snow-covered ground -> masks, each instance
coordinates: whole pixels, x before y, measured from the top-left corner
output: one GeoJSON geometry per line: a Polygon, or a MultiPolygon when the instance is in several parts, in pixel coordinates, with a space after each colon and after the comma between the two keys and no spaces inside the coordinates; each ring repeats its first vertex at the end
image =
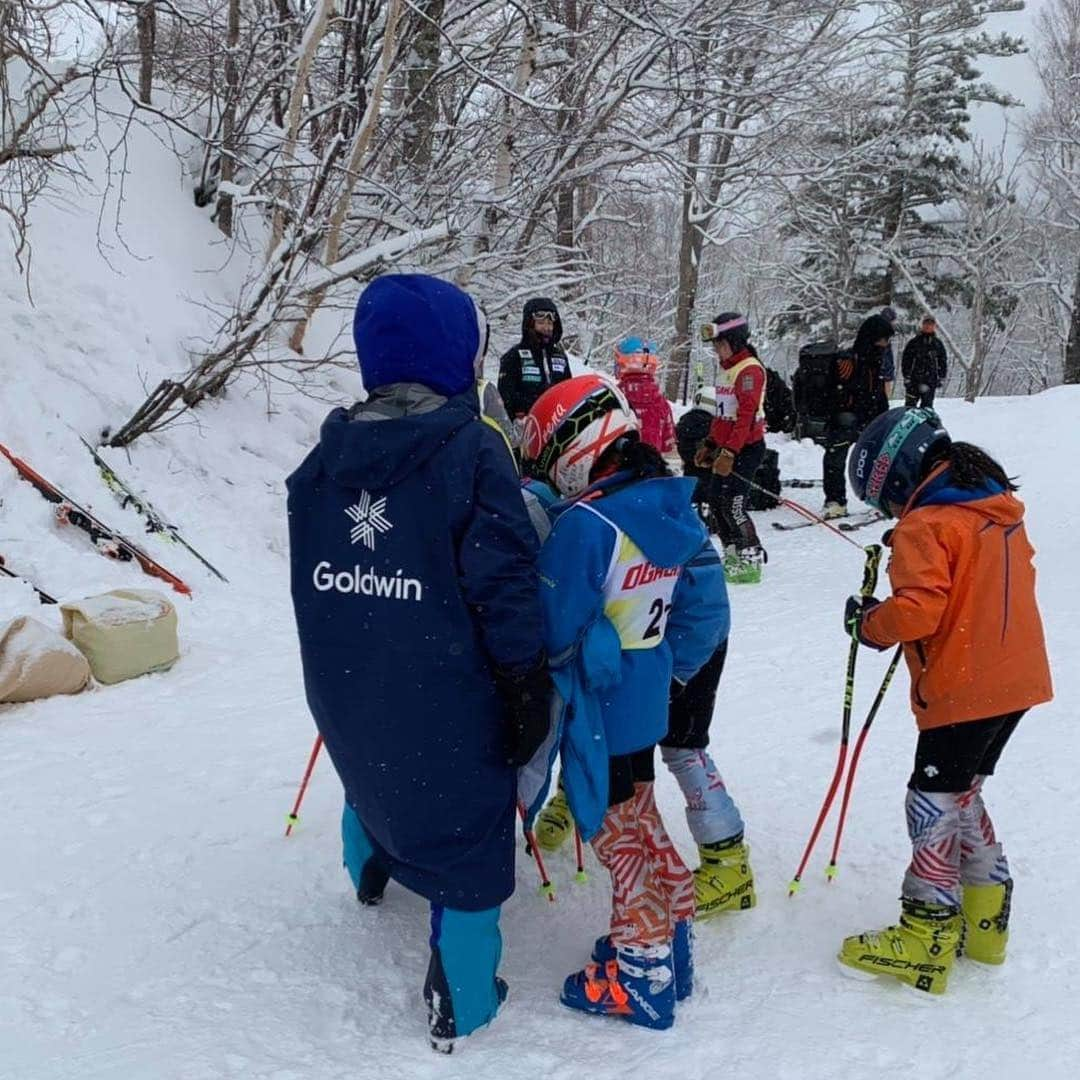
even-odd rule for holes
{"type": "MultiPolygon", "coordinates": [[[[505,970],[512,997],[495,1025],[446,1060],[427,1049],[420,992],[427,961],[426,904],[393,885],[381,909],[359,909],[339,861],[340,788],[325,758],[318,765],[297,832],[286,841],[282,831],[314,733],[303,697],[287,587],[283,479],[311,443],[324,407],[304,398],[235,392],[173,429],[107,455],[231,580],[218,583],[181,549],[147,536],[144,545],[194,586],[194,600],[178,598],[183,657],[172,671],[80,695],[0,709],[0,1079],[9,1080],[348,1080],[390,1077],[489,1080],[652,1077],[904,1078],[1068,1077],[1080,1052],[1075,1003],[1080,997],[1076,769],[1080,583],[1075,554],[1080,511],[1080,390],[1058,389],[1033,398],[941,403],[953,435],[982,443],[1022,480],[1058,697],[1023,722],[987,794],[1016,876],[1009,963],[997,971],[958,963],[947,997],[929,1003],[891,986],[842,979],[832,959],[843,935],[893,920],[907,848],[902,802],[915,738],[902,675],[887,700],[865,751],[836,883],[823,882],[828,830],[796,900],[786,890],[835,762],[846,646],[840,610],[862,575],[860,551],[820,528],[774,533],[767,521],[796,519],[789,510],[758,516],[771,556],[763,586],[733,590],[734,631],[713,730],[713,750],[748,822],[760,907],[699,927],[698,990],[668,1034],[572,1015],[558,1006],[557,991],[605,923],[608,890],[592,858],[589,884],[574,885],[570,854],[551,859],[560,898],[551,906],[537,896],[534,866],[522,857],[517,892],[504,908],[505,970]]],[[[127,252],[106,213],[101,222],[112,268],[98,255],[96,203],[82,192],[35,217],[34,308],[8,268],[0,269],[0,440],[103,517],[140,537],[139,517],[115,504],[78,439],[124,419],[158,380],[183,369],[185,347],[214,325],[201,303],[227,304],[240,279],[210,224],[179,188],[176,164],[151,138],[139,134],[123,212],[127,252]]],[[[81,533],[54,524],[49,505],[0,460],[0,555],[61,599],[82,597],[121,585],[156,588],[160,583],[97,555],[81,533]]],[[[39,606],[29,588],[0,577],[0,622],[22,612],[59,626],[57,610],[39,606]]],[[[819,476],[820,451],[778,439],[784,476],[819,476]]],[[[860,723],[888,659],[865,650],[859,661],[856,724],[860,723]]],[[[693,851],[675,784],[660,776],[661,805],[687,858],[693,851]]],[[[350,400],[357,381],[345,376],[330,391],[350,400]]],[[[788,491],[816,509],[821,491],[788,491]]]]}

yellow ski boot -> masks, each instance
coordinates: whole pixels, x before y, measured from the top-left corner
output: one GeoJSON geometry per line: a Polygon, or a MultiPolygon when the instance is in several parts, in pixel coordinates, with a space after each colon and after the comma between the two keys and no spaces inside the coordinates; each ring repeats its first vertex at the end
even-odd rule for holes
{"type": "Polygon", "coordinates": [[[999,965],[1005,962],[1012,887],[1012,879],[1001,884],[963,885],[962,912],[964,920],[964,938],[961,955],[983,964],[999,965]]]}
{"type": "Polygon", "coordinates": [[[571,812],[564,793],[561,786],[540,812],[537,817],[534,833],[537,843],[542,850],[549,853],[556,852],[572,834],[575,826],[571,812]]]}
{"type": "Polygon", "coordinates": [[[957,953],[962,931],[962,918],[956,908],[918,902],[904,899],[899,924],[877,931],[845,938],[838,956],[841,964],[863,975],[876,976],[890,976],[918,990],[935,995],[943,994],[957,953]]]}
{"type": "Polygon", "coordinates": [[[722,912],[746,910],[754,907],[756,903],[753,874],[748,861],[749,847],[739,838],[712,844],[699,845],[701,865],[693,872],[697,919],[709,918],[722,912]]]}

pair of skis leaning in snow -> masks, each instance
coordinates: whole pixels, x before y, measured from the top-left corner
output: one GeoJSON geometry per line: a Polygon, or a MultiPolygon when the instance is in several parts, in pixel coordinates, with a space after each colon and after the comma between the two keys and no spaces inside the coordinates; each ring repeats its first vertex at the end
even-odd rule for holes
{"type": "MultiPolygon", "coordinates": [[[[0,443],[0,455],[6,457],[21,477],[32,485],[52,505],[58,522],[76,526],[88,535],[99,552],[108,557],[123,561],[134,561],[147,574],[167,582],[177,592],[190,596],[190,587],[122,533],[108,526],[90,511],[77,503],[5,446],[0,443]]],[[[222,581],[228,580],[180,535],[176,527],[167,523],[145,498],[135,494],[85,439],[80,439],[93,458],[103,480],[123,506],[131,506],[144,518],[148,532],[158,533],[183,546],[222,581]]],[[[32,587],[44,603],[55,603],[54,599],[32,582],[32,587]]],[[[8,568],[3,572],[9,577],[21,577],[8,568]]]]}
{"type": "MultiPolygon", "coordinates": [[[[318,445],[289,480],[292,585],[308,701],[347,793],[343,822],[346,862],[361,901],[378,902],[390,877],[427,898],[432,905],[432,951],[425,991],[432,1043],[442,1050],[493,1019],[507,991],[499,976],[499,907],[514,889],[514,811],[520,797],[531,825],[558,754],[566,808],[612,877],[612,920],[584,967],[565,981],[561,1001],[572,1008],[661,1029],[672,1024],[678,998],[692,991],[692,917],[711,877],[725,893],[723,869],[731,868],[737,909],[755,902],[739,817],[703,747],[728,626],[723,576],[690,504],[690,482],[668,476],[661,460],[636,437],[634,417],[615,385],[593,374],[560,383],[534,405],[524,435],[533,495],[552,505],[535,519],[551,531],[540,550],[504,440],[481,418],[476,391],[486,334],[480,309],[453,285],[420,275],[387,275],[367,286],[357,305],[354,332],[368,399],[327,418],[318,445]],[[671,843],[652,794],[652,757],[657,742],[687,796],[690,826],[704,850],[697,882],[671,843]],[[369,594],[324,583],[399,576],[418,582],[419,589],[369,594]],[[433,325],[445,328],[436,349],[427,337],[433,325]],[[713,869],[706,853],[719,843],[713,869]]],[[[943,988],[968,877],[1002,875],[1004,858],[972,857],[971,808],[980,806],[974,780],[965,789],[914,794],[912,878],[935,866],[935,901],[914,886],[900,927],[859,939],[851,967],[891,973],[919,968],[918,941],[942,959],[943,976],[922,989],[943,988]]],[[[967,528],[1001,527],[1017,592],[1030,596],[1030,555],[1011,498],[944,456],[892,472],[910,445],[899,423],[864,449],[875,481],[897,479],[888,500],[867,483],[866,500],[900,516],[899,539],[926,513],[917,493],[945,471],[950,480],[931,494],[933,514],[956,513],[967,528]]],[[[952,713],[948,668],[937,668],[929,702],[950,740],[961,736],[973,767],[988,772],[1022,709],[1048,697],[1048,685],[994,686],[979,702],[1008,705],[995,715],[952,713]],[[974,736],[997,724],[994,740],[984,745],[974,736]]],[[[845,628],[869,644],[921,647],[902,622],[925,598],[896,572],[903,543],[893,563],[897,598],[852,612],[845,628]]],[[[977,919],[1002,940],[1007,884],[993,880],[977,919]]],[[[995,656],[1046,658],[1026,616],[1023,644],[1005,635],[995,656]]],[[[954,633],[948,587],[946,605],[919,632],[935,650],[954,633]]]]}

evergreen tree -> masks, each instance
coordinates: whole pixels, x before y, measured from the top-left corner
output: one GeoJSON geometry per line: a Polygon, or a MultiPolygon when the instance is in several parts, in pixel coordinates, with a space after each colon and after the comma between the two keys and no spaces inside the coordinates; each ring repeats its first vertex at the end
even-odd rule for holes
{"type": "Polygon", "coordinates": [[[789,192],[789,242],[798,256],[791,280],[792,301],[783,319],[784,329],[817,330],[828,327],[841,338],[869,312],[888,304],[915,314],[919,307],[911,281],[930,303],[962,302],[962,286],[937,259],[950,228],[947,209],[966,188],[971,105],[990,102],[1005,107],[1018,102],[983,79],[976,65],[980,59],[1012,56],[1025,50],[1022,40],[1005,34],[993,36],[984,28],[991,15],[1023,9],[1022,0],[879,0],[876,45],[867,54],[867,67],[858,83],[836,91],[839,107],[822,111],[827,124],[818,145],[802,148],[809,161],[833,159],[828,169],[789,192]]]}

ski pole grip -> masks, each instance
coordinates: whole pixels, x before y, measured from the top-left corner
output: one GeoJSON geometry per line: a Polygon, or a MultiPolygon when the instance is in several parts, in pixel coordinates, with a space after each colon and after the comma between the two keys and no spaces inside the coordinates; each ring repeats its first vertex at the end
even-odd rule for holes
{"type": "Polygon", "coordinates": [[[880,544],[871,544],[864,548],[866,555],[863,580],[860,590],[860,595],[864,597],[871,597],[876,589],[881,558],[883,549],[880,544]]]}

